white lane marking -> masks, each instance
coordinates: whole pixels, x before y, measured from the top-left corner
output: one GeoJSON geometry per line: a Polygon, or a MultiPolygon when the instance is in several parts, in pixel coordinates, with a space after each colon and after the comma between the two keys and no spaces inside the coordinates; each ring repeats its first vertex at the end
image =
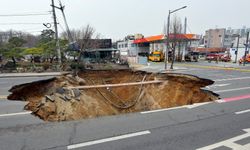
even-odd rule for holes
{"type": "Polygon", "coordinates": [[[239,112],[235,112],[235,114],[243,114],[249,112],[250,112],[250,109],[246,110],[240,111],[239,112]]]}
{"type": "Polygon", "coordinates": [[[181,108],[185,108],[185,106],[179,106],[177,107],[167,108],[154,110],[141,112],[139,113],[143,114],[147,114],[152,113],[165,111],[178,109],[181,108]]]}
{"type": "Polygon", "coordinates": [[[250,89],[250,87],[243,87],[241,88],[230,89],[224,90],[212,91],[215,93],[220,93],[227,92],[236,91],[243,90],[250,89]]]}
{"type": "MultiPolygon", "coordinates": [[[[211,102],[196,103],[195,103],[191,105],[187,105],[175,107],[169,108],[160,109],[148,111],[140,112],[140,114],[146,114],[160,112],[166,111],[179,109],[182,108],[186,108],[191,109],[204,105],[209,104],[214,102],[215,101],[209,101],[211,102]]],[[[220,100],[216,100],[215,102],[216,102],[220,100]]]]}
{"type": "Polygon", "coordinates": [[[230,139],[225,140],[211,145],[208,145],[208,146],[197,149],[198,150],[210,150],[218,148],[222,146],[225,146],[229,148],[240,150],[249,150],[250,146],[249,144],[243,146],[236,143],[235,142],[240,140],[246,138],[250,137],[250,129],[244,129],[242,130],[246,132],[246,133],[242,135],[237,136],[230,139]]]}
{"type": "Polygon", "coordinates": [[[190,109],[194,108],[208,104],[213,103],[211,102],[206,102],[202,103],[196,103],[191,105],[187,105],[186,108],[190,109]]]}
{"type": "Polygon", "coordinates": [[[233,78],[221,79],[213,80],[217,82],[222,81],[226,81],[237,80],[250,79],[249,75],[248,77],[245,77],[233,78]]]}
{"type": "Polygon", "coordinates": [[[0,99],[7,99],[7,96],[5,95],[0,95],[0,99]]]}
{"type": "Polygon", "coordinates": [[[232,84],[230,83],[226,84],[216,84],[209,86],[206,87],[209,89],[215,87],[222,87],[227,86],[232,84]]]}
{"type": "Polygon", "coordinates": [[[31,114],[33,112],[29,111],[28,111],[26,112],[13,113],[7,114],[0,114],[0,117],[6,117],[11,116],[24,115],[31,114]]]}
{"type": "Polygon", "coordinates": [[[129,138],[148,134],[152,133],[148,130],[146,131],[139,132],[128,134],[127,134],[119,136],[112,137],[98,140],[86,142],[85,143],[81,143],[67,146],[67,149],[73,149],[83,147],[90,146],[92,145],[104,143],[118,140],[129,138]]]}
{"type": "Polygon", "coordinates": [[[222,87],[227,86],[232,84],[230,83],[226,84],[219,84],[211,85],[214,87],[222,87]]]}
{"type": "Polygon", "coordinates": [[[225,102],[222,98],[221,100],[217,100],[214,102],[219,103],[225,103],[225,102]]]}

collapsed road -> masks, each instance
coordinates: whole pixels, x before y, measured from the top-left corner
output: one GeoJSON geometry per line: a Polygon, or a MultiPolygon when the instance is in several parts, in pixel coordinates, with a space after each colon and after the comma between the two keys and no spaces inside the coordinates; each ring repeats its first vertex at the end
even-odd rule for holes
{"type": "Polygon", "coordinates": [[[203,79],[195,76],[175,73],[160,73],[154,74],[141,71],[123,70],[95,70],[87,70],[79,73],[77,77],[74,77],[70,74],[66,74],[58,77],[14,86],[9,90],[11,93],[8,97],[9,100],[19,100],[28,102],[24,109],[32,111],[32,114],[46,121],[58,121],[75,120],[110,115],[116,115],[126,113],[159,109],[173,107],[217,100],[219,96],[213,92],[202,89],[202,88],[214,83],[214,81],[207,79],[203,79]]]}

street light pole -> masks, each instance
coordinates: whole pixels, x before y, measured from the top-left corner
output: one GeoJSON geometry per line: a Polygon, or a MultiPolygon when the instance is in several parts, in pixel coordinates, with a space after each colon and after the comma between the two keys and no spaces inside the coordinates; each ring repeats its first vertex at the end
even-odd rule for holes
{"type": "Polygon", "coordinates": [[[166,49],[164,61],[165,63],[165,70],[167,70],[168,56],[169,49],[170,45],[169,47],[170,37],[169,39],[170,32],[169,34],[170,30],[169,32],[170,28],[170,16],[171,14],[187,7],[188,6],[183,6],[183,7],[173,10],[174,11],[169,10],[168,16],[167,29],[167,35],[166,40],[167,44],[166,49]]]}
{"type": "Polygon", "coordinates": [[[239,45],[239,39],[240,35],[238,33],[237,38],[237,45],[235,53],[235,63],[237,63],[237,58],[239,45]]]}
{"type": "Polygon", "coordinates": [[[247,37],[245,47],[245,52],[243,65],[244,67],[246,63],[246,57],[248,53],[247,54],[248,47],[249,33],[248,31],[247,33],[247,37]]]}
{"type": "Polygon", "coordinates": [[[170,17],[171,11],[169,10],[168,18],[167,23],[167,33],[166,40],[167,44],[166,42],[166,46],[165,59],[164,57],[165,61],[164,59],[165,65],[165,70],[167,70],[168,59],[169,45],[169,32],[170,24],[169,26],[170,21],[170,17]]]}

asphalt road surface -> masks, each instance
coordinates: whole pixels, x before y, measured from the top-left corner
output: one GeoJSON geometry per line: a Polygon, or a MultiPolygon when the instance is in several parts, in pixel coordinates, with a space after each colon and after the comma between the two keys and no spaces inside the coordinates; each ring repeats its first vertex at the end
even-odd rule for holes
{"type": "MultiPolygon", "coordinates": [[[[23,107],[26,103],[0,100],[0,150],[30,150],[53,149],[58,150],[75,149],[98,150],[192,150],[196,149],[205,150],[228,150],[232,149],[245,150],[250,150],[250,72],[244,72],[232,70],[212,69],[190,68],[189,69],[179,70],[177,72],[196,75],[200,77],[216,80],[215,84],[205,88],[220,94],[222,99],[215,102],[185,106],[177,108],[135,113],[116,116],[110,116],[93,119],[55,123],[45,122],[33,116],[28,112],[23,111],[23,107]]],[[[23,83],[28,81],[42,79],[40,78],[0,78],[1,95],[8,95],[7,91],[12,85],[23,83]]]]}

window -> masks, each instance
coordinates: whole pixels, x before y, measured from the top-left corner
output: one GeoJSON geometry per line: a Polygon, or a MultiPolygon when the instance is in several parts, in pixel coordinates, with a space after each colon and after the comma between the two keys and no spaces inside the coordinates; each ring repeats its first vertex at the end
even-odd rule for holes
{"type": "Polygon", "coordinates": [[[129,46],[128,45],[126,42],[125,47],[125,48],[129,46]]]}

